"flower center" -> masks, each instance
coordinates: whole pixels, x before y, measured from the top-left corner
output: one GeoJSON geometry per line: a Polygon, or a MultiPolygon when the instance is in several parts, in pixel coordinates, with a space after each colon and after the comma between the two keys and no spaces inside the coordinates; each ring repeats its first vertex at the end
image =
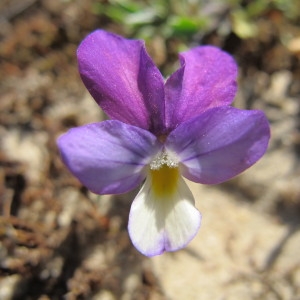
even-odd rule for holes
{"type": "Polygon", "coordinates": [[[176,191],[179,177],[180,175],[178,165],[178,161],[169,154],[165,152],[161,152],[150,164],[150,175],[152,183],[153,192],[158,196],[163,196],[172,195],[176,191]]]}
{"type": "Polygon", "coordinates": [[[174,158],[169,155],[165,152],[161,152],[160,154],[156,156],[152,162],[150,164],[150,169],[153,170],[158,170],[164,166],[168,166],[170,168],[174,168],[178,167],[178,161],[174,158]]]}
{"type": "Polygon", "coordinates": [[[178,180],[180,175],[178,167],[175,167],[171,168],[164,164],[161,168],[157,169],[150,169],[150,173],[152,184],[152,188],[155,195],[161,197],[171,195],[173,195],[176,190],[177,190],[178,180]]]}

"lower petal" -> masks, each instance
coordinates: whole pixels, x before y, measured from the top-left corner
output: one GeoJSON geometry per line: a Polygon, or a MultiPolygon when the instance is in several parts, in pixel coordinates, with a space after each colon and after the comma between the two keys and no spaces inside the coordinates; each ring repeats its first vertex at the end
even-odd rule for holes
{"type": "Polygon", "coordinates": [[[135,247],[143,254],[147,256],[153,256],[161,254],[165,251],[175,251],[184,247],[192,240],[197,233],[199,229],[201,221],[201,215],[194,205],[194,198],[186,183],[180,175],[178,168],[170,168],[165,166],[159,170],[150,170],[146,180],[141,190],[132,203],[129,219],[128,229],[131,240],[135,247]]]}

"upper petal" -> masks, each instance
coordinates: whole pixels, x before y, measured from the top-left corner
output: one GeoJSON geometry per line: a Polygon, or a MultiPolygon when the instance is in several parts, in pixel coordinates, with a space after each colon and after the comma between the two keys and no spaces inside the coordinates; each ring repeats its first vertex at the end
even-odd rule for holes
{"type": "MultiPolygon", "coordinates": [[[[153,182],[153,175],[149,174],[141,190],[134,200],[130,211],[128,228],[130,237],[135,247],[143,254],[147,256],[152,256],[161,254],[165,251],[175,251],[184,247],[194,238],[199,229],[201,221],[201,215],[194,205],[194,199],[192,194],[180,174],[176,179],[173,173],[170,177],[166,176],[168,172],[165,172],[153,182]]],[[[172,172],[176,172],[176,169],[168,169],[172,172]]]]}
{"type": "Polygon", "coordinates": [[[194,117],[212,107],[227,105],[233,101],[237,88],[236,80],[237,74],[237,65],[231,56],[216,47],[210,46],[200,46],[185,52],[180,55],[181,67],[167,80],[165,88],[166,100],[166,123],[169,130],[175,129],[177,125],[194,117]]]}
{"type": "Polygon", "coordinates": [[[195,182],[207,184],[216,184],[227,180],[237,175],[255,163],[265,152],[267,148],[270,135],[270,131],[268,122],[263,112],[254,110],[250,111],[237,109],[232,107],[217,107],[209,110],[190,121],[182,124],[175,129],[168,137],[166,143],[166,148],[176,153],[181,162],[182,174],[187,178],[195,182]]]}
{"type": "Polygon", "coordinates": [[[159,151],[160,147],[155,136],[144,130],[115,120],[103,121],[105,122],[91,124],[71,129],[65,134],[58,139],[58,145],[64,162],[69,169],[86,187],[95,193],[100,194],[113,194],[126,192],[134,188],[140,184],[145,177],[145,165],[149,163],[154,155],[159,151]]]}
{"type": "Polygon", "coordinates": [[[106,32],[101,30],[97,30],[86,37],[80,45],[77,52],[78,61],[80,74],[84,83],[91,94],[97,102],[109,117],[133,125],[146,129],[159,134],[163,131],[164,125],[164,82],[161,74],[147,53],[143,42],[139,40],[128,40],[114,34],[106,32]]]}

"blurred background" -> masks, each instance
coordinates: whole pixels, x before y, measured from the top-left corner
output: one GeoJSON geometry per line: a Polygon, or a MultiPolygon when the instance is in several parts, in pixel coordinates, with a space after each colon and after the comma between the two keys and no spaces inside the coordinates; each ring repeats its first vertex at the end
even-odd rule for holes
{"type": "Polygon", "coordinates": [[[211,0],[156,0],[152,1],[114,0],[0,0],[0,299],[59,299],[128,300],[237,299],[300,300],[300,119],[300,2],[296,0],[211,0]],[[245,109],[262,109],[270,121],[272,136],[267,154],[255,166],[228,182],[217,186],[205,186],[189,183],[203,217],[202,227],[196,237],[186,249],[149,259],[138,253],[129,240],[126,227],[130,205],[137,191],[117,196],[98,196],[89,192],[67,171],[60,159],[56,145],[57,137],[72,127],[99,121],[106,118],[86,90],[77,73],[76,48],[86,35],[98,27],[131,38],[145,39],[149,54],[166,77],[179,67],[177,54],[194,46],[204,44],[216,45],[233,55],[239,66],[239,89],[234,106],[245,109]]]}

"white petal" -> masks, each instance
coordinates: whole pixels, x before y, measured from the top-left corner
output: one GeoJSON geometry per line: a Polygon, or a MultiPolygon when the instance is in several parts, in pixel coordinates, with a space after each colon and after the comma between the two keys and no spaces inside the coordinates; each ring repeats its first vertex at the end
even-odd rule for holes
{"type": "MultiPolygon", "coordinates": [[[[130,237],[135,247],[143,254],[147,256],[159,255],[165,251],[174,251],[184,247],[192,240],[197,233],[201,222],[201,215],[194,205],[194,199],[191,192],[181,176],[179,175],[175,183],[176,189],[172,188],[170,193],[165,193],[157,192],[156,188],[153,189],[152,175],[148,175],[145,183],[133,202],[131,208],[128,227],[130,237]]],[[[175,184],[171,184],[173,188],[175,184]]]]}

